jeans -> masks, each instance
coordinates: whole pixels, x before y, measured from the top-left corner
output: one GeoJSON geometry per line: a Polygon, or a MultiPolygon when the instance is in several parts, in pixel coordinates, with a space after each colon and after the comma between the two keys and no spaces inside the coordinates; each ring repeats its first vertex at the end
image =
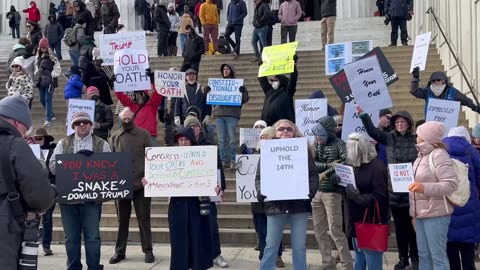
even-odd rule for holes
{"type": "Polygon", "coordinates": [[[210,230],[212,241],[212,258],[214,259],[221,255],[221,246],[219,236],[219,230],[217,216],[217,210],[216,203],[211,201],[210,206],[210,212],[209,216],[210,230]]]}
{"type": "Polygon", "coordinates": [[[51,86],[47,87],[40,87],[39,89],[40,101],[45,110],[45,120],[49,122],[50,122],[53,115],[52,103],[53,93],[53,88],[54,87],[51,86]]]}
{"type": "Polygon", "coordinates": [[[72,63],[72,67],[73,66],[79,67],[79,61],[80,55],[80,51],[69,51],[69,54],[71,58],[72,63]]]}
{"type": "Polygon", "coordinates": [[[219,117],[215,119],[217,132],[219,149],[221,161],[224,162],[235,161],[236,139],[236,130],[237,124],[239,119],[235,117],[225,116],[223,117],[219,117]]]}
{"type": "Polygon", "coordinates": [[[293,26],[286,26],[282,25],[281,28],[281,44],[287,43],[287,33],[288,35],[288,42],[294,42],[295,40],[298,26],[297,25],[293,26]]]}
{"type": "Polygon", "coordinates": [[[330,17],[326,17],[321,20],[321,31],[322,47],[325,47],[326,44],[333,44],[334,42],[334,33],[336,18],[336,16],[328,16],[330,17]]]}
{"type": "Polygon", "coordinates": [[[260,266],[259,270],[272,270],[275,268],[278,251],[283,234],[284,229],[286,224],[290,224],[291,232],[292,255],[293,259],[293,269],[307,269],[306,256],[306,236],[308,220],[308,213],[296,213],[294,214],[282,214],[267,216],[267,231],[266,244],[263,257],[260,266]]]}
{"type": "Polygon", "coordinates": [[[216,25],[208,24],[203,26],[204,32],[203,34],[204,40],[205,51],[209,51],[209,46],[210,40],[212,41],[214,50],[215,52],[218,51],[218,30],[219,32],[218,25],[216,25]]]}
{"type": "Polygon", "coordinates": [[[242,34],[243,24],[228,24],[225,30],[225,37],[231,46],[233,47],[234,51],[237,55],[240,54],[241,34],[242,34]],[[235,42],[233,41],[231,37],[232,33],[236,34],[235,35],[235,42]]]}
{"type": "Polygon", "coordinates": [[[358,247],[357,239],[352,237],[352,241],[355,252],[354,269],[357,270],[383,270],[383,252],[373,251],[372,250],[360,249],[358,247]]]}
{"type": "Polygon", "coordinates": [[[256,28],[254,29],[252,35],[252,41],[251,39],[252,46],[254,50],[255,54],[256,57],[259,58],[261,57],[261,52],[258,48],[258,47],[257,43],[260,42],[261,50],[263,50],[263,48],[267,46],[266,43],[266,39],[268,28],[267,26],[262,26],[264,27],[256,28]]]}
{"type": "Polygon", "coordinates": [[[395,18],[391,18],[391,25],[392,29],[391,36],[391,42],[392,46],[397,44],[398,36],[398,28],[400,28],[401,34],[401,40],[402,44],[404,44],[408,43],[408,41],[407,22],[405,18],[393,17],[395,18]]]}
{"type": "Polygon", "coordinates": [[[55,44],[50,44],[51,49],[54,51],[58,59],[58,60],[62,60],[61,43],[62,42],[59,42],[55,44]]]}
{"type": "Polygon", "coordinates": [[[144,17],[144,15],[136,15],[135,18],[135,25],[136,25],[135,29],[138,30],[147,30],[143,28],[145,28],[144,17]]]}
{"type": "Polygon", "coordinates": [[[89,270],[99,270],[103,269],[103,265],[100,264],[101,250],[101,242],[99,228],[102,204],[60,204],[61,215],[65,237],[65,244],[67,256],[67,270],[77,270],[82,269],[81,256],[81,238],[83,233],[86,256],[86,262],[89,270]]]}
{"type": "Polygon", "coordinates": [[[12,38],[15,39],[15,38],[19,39],[20,37],[20,24],[17,24],[13,27],[11,27],[12,34],[12,38]],[[16,36],[15,34],[16,32],[16,36]]]}
{"type": "Polygon", "coordinates": [[[187,36],[186,34],[182,33],[179,34],[180,40],[180,46],[182,51],[182,55],[183,55],[185,48],[185,43],[187,36]]]}
{"type": "Polygon", "coordinates": [[[447,242],[447,253],[449,261],[450,267],[452,269],[475,270],[475,244],[471,243],[455,242],[447,242]]]}
{"type": "Polygon", "coordinates": [[[52,239],[52,230],[53,226],[52,221],[52,215],[55,208],[55,203],[51,208],[46,211],[42,216],[42,223],[44,230],[43,236],[42,243],[43,248],[50,248],[50,246],[52,239]]]}
{"type": "Polygon", "coordinates": [[[418,251],[417,247],[416,234],[412,224],[412,219],[409,213],[409,207],[391,207],[391,211],[395,227],[397,246],[398,251],[399,255],[399,259],[408,259],[410,256],[410,259],[418,259],[418,251]]]}
{"type": "Polygon", "coordinates": [[[447,254],[447,235],[451,217],[449,216],[441,216],[443,217],[421,218],[416,218],[416,232],[419,260],[419,269],[424,270],[450,270],[449,261],[447,254]]]}
{"type": "MultiPolygon", "coordinates": [[[[259,259],[262,260],[264,254],[264,250],[266,245],[267,227],[267,216],[264,214],[253,214],[253,219],[256,231],[257,236],[259,241],[259,259]]],[[[282,242],[281,240],[278,250],[277,256],[282,256],[282,242]]]]}

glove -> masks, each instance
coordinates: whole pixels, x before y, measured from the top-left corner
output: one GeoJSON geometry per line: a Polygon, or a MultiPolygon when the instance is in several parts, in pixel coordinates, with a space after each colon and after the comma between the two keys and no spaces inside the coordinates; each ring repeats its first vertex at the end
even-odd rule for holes
{"type": "Polygon", "coordinates": [[[413,79],[414,78],[419,79],[419,67],[415,67],[412,72],[413,79]]]}
{"type": "Polygon", "coordinates": [[[94,123],[93,126],[94,129],[99,129],[100,128],[100,124],[98,123],[94,123]]]}
{"type": "Polygon", "coordinates": [[[335,173],[331,175],[330,178],[330,182],[334,185],[336,185],[340,183],[341,182],[341,178],[336,174],[335,173]]]}
{"type": "Polygon", "coordinates": [[[116,75],[112,75],[110,78],[110,80],[113,84],[116,80],[116,75]]]}
{"type": "Polygon", "coordinates": [[[180,117],[179,116],[175,116],[174,119],[174,123],[176,126],[180,126],[181,120],[180,122],[180,117]]]}
{"type": "Polygon", "coordinates": [[[346,187],[346,191],[347,197],[353,197],[358,195],[361,193],[357,190],[356,190],[352,184],[348,184],[346,187]]]}
{"type": "Polygon", "coordinates": [[[204,93],[207,94],[211,91],[211,87],[210,86],[206,86],[205,88],[204,86],[204,93]]]}
{"type": "Polygon", "coordinates": [[[240,146],[240,150],[242,154],[246,153],[248,149],[247,145],[244,143],[240,146]]]}
{"type": "Polygon", "coordinates": [[[151,71],[153,70],[149,69],[151,68],[147,68],[146,71],[145,70],[147,76],[149,76],[151,83],[153,83],[155,78],[155,73],[151,71]]]}
{"type": "Polygon", "coordinates": [[[257,200],[260,202],[264,202],[264,201],[267,197],[259,193],[257,195],[257,200]]]}
{"type": "Polygon", "coordinates": [[[412,182],[414,183],[410,184],[408,188],[410,192],[423,193],[424,193],[424,187],[422,183],[416,182],[412,182]]]}
{"type": "Polygon", "coordinates": [[[172,125],[172,121],[173,119],[171,114],[167,112],[166,112],[164,116],[165,125],[172,125]]]}
{"type": "Polygon", "coordinates": [[[203,124],[208,125],[209,125],[210,121],[210,116],[208,115],[206,115],[203,121],[203,124]]]}
{"type": "Polygon", "coordinates": [[[293,57],[294,62],[297,63],[298,59],[298,55],[297,57],[296,53],[293,57]]]}
{"type": "Polygon", "coordinates": [[[244,86],[240,86],[239,88],[239,92],[243,94],[244,93],[246,92],[246,88],[244,86]]]}
{"type": "Polygon", "coordinates": [[[261,60],[258,62],[258,66],[261,66],[263,64],[263,60],[261,60]]]}
{"type": "Polygon", "coordinates": [[[77,152],[78,153],[84,155],[88,157],[94,153],[93,151],[84,149],[77,152]]]}

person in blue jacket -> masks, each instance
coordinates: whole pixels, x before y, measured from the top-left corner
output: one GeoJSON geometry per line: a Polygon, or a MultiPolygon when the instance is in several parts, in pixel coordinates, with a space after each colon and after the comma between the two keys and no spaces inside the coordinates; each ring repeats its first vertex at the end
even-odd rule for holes
{"type": "Polygon", "coordinates": [[[447,146],[447,151],[451,157],[468,164],[468,176],[470,184],[470,197],[467,203],[462,207],[454,207],[454,211],[452,215],[448,233],[447,252],[450,265],[450,269],[475,269],[475,244],[480,242],[480,201],[479,197],[480,181],[480,154],[471,144],[470,135],[465,127],[459,126],[450,130],[447,137],[442,140],[447,146]]]}
{"type": "MultiPolygon", "coordinates": [[[[65,99],[67,103],[67,108],[69,103],[69,99],[81,98],[83,87],[84,89],[84,84],[82,81],[80,76],[81,74],[80,68],[77,66],[71,66],[70,71],[71,74],[66,84],[64,91],[64,99],[65,99]]],[[[68,124],[68,118],[67,120],[67,126],[68,124]]]]}

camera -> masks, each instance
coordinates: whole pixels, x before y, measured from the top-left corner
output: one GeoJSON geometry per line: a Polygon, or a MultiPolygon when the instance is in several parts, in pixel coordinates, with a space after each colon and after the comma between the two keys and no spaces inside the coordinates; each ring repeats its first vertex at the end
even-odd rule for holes
{"type": "Polygon", "coordinates": [[[210,197],[202,196],[203,197],[199,197],[200,203],[200,214],[205,216],[210,214],[210,197]]]}
{"type": "Polygon", "coordinates": [[[19,257],[18,270],[36,270],[38,261],[38,249],[42,235],[40,227],[40,217],[35,218],[37,219],[25,221],[25,229],[22,244],[21,243],[22,248],[19,257]]]}

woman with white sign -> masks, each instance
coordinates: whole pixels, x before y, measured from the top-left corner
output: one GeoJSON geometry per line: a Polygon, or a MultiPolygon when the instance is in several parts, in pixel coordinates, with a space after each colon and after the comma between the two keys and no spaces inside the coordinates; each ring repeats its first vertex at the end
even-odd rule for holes
{"type": "MultiPolygon", "coordinates": [[[[291,235],[293,266],[294,269],[307,269],[306,254],[306,242],[308,218],[312,211],[311,200],[315,195],[318,189],[319,177],[312,155],[308,153],[308,161],[296,160],[296,162],[308,162],[309,190],[308,199],[302,200],[290,200],[266,201],[264,205],[265,214],[267,215],[267,231],[266,244],[260,266],[260,270],[274,270],[279,246],[282,239],[284,228],[286,224],[290,224],[291,235]]],[[[275,133],[275,138],[282,139],[287,139],[303,137],[303,135],[295,124],[288,120],[284,119],[276,122],[273,126],[275,133]]],[[[267,198],[261,194],[260,185],[260,164],[257,169],[257,174],[255,182],[259,201],[262,202],[267,198]]]]}

